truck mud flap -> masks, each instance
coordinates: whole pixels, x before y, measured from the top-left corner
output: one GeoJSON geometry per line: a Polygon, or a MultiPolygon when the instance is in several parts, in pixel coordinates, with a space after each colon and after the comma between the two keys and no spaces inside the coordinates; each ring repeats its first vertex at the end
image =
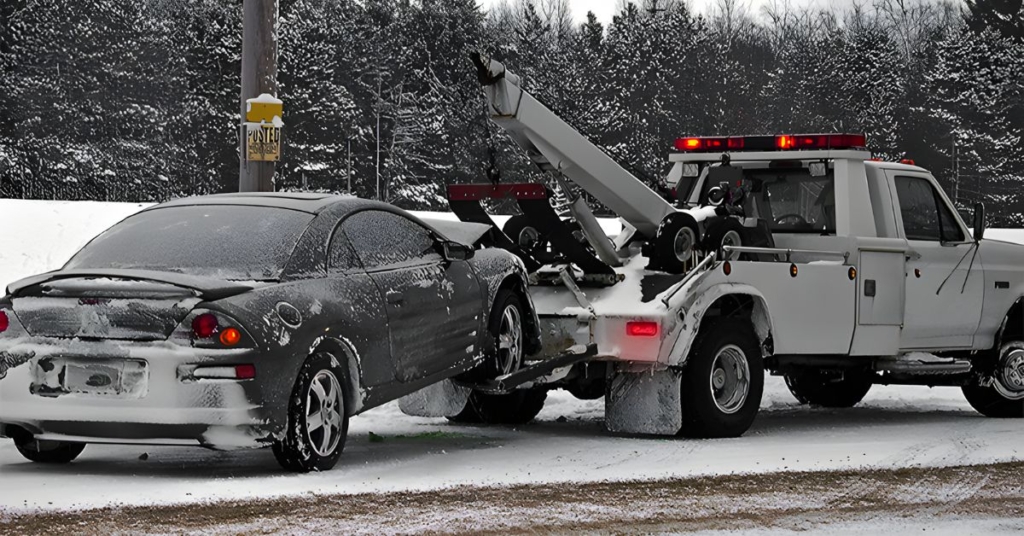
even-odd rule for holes
{"type": "Polygon", "coordinates": [[[653,435],[675,435],[682,429],[681,371],[670,369],[660,371],[627,372],[621,371],[614,372],[610,380],[606,397],[605,424],[608,431],[615,433],[653,435]]]}

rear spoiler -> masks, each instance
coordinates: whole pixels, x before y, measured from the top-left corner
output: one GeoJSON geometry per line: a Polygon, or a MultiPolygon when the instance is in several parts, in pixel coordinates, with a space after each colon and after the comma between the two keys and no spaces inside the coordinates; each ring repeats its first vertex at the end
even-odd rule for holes
{"type": "Polygon", "coordinates": [[[14,298],[21,292],[31,287],[57,280],[72,278],[109,278],[164,283],[196,291],[202,299],[209,301],[226,298],[252,290],[254,284],[161,271],[125,269],[73,269],[54,271],[22,279],[9,285],[6,292],[14,298]]]}

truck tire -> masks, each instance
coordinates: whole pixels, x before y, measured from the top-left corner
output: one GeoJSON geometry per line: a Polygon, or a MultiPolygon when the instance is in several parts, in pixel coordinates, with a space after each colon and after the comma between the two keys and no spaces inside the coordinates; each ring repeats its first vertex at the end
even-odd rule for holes
{"type": "Polygon", "coordinates": [[[682,376],[681,390],[683,426],[680,434],[687,437],[702,438],[738,437],[747,431],[757,415],[763,393],[764,375],[762,352],[757,336],[749,322],[723,319],[714,321],[701,331],[682,376]]]}
{"type": "Polygon", "coordinates": [[[533,226],[528,217],[524,215],[517,215],[511,217],[505,224],[502,229],[503,233],[507,235],[511,240],[523,250],[531,254],[546,251],[547,247],[547,239],[537,228],[533,226]]]}
{"type": "MultiPolygon", "coordinates": [[[[725,245],[740,247],[744,246],[743,238],[744,228],[740,222],[735,219],[730,217],[725,217],[709,226],[702,241],[701,249],[706,253],[718,251],[725,245]]],[[[727,255],[723,255],[718,259],[727,260],[736,260],[741,254],[734,252],[727,255]]]]}
{"type": "MultiPolygon", "coordinates": [[[[517,371],[522,365],[525,353],[524,308],[520,296],[507,289],[498,292],[489,320],[489,331],[494,339],[494,355],[473,375],[478,378],[494,378],[517,371]]],[[[532,420],[542,410],[546,395],[546,390],[528,389],[500,395],[473,391],[463,411],[448,419],[455,423],[523,424],[532,420]]]]}
{"type": "Polygon", "coordinates": [[[659,227],[653,243],[653,260],[656,268],[670,273],[681,274],[685,272],[687,265],[691,260],[693,251],[699,246],[701,237],[696,220],[690,215],[681,212],[677,212],[666,217],[659,227]]]}
{"type": "Polygon", "coordinates": [[[308,358],[301,368],[290,398],[287,426],[283,437],[272,442],[272,451],[281,467],[288,471],[303,473],[329,470],[335,466],[343,451],[347,436],[349,420],[345,405],[344,372],[332,355],[325,352],[317,352],[308,358]]]}
{"type": "Polygon", "coordinates": [[[547,394],[546,390],[540,389],[523,389],[507,394],[489,394],[476,391],[472,393],[465,409],[459,414],[448,419],[457,423],[474,423],[504,425],[516,425],[525,424],[533,420],[543,408],[547,394]]]}
{"type": "Polygon", "coordinates": [[[786,384],[790,391],[801,404],[820,406],[828,408],[850,408],[859,403],[869,391],[873,383],[870,375],[849,373],[839,380],[830,379],[816,370],[803,370],[785,375],[786,384]]]}
{"type": "Polygon", "coordinates": [[[1006,398],[993,387],[989,386],[963,386],[962,390],[969,404],[977,411],[986,417],[997,418],[1024,418],[1024,400],[1014,400],[1006,398]]]}
{"type": "Polygon", "coordinates": [[[29,435],[20,435],[14,438],[15,445],[20,454],[27,459],[36,463],[57,465],[70,463],[82,453],[87,444],[61,441],[38,440],[29,435]]]}
{"type": "Polygon", "coordinates": [[[998,362],[994,363],[990,385],[967,385],[962,388],[964,395],[972,407],[980,413],[988,417],[999,418],[1024,418],[1024,341],[1011,341],[1001,345],[998,362]]]}

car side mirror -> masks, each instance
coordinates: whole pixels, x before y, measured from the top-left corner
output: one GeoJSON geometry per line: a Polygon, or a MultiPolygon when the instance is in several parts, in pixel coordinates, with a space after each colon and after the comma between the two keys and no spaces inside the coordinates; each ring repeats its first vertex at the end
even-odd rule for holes
{"type": "Polygon", "coordinates": [[[987,223],[986,220],[986,212],[984,203],[975,203],[973,224],[974,240],[979,243],[984,237],[987,223]]]}
{"type": "Polygon", "coordinates": [[[459,243],[448,241],[442,243],[444,259],[448,261],[463,261],[471,259],[474,255],[474,250],[470,247],[459,243]]]}

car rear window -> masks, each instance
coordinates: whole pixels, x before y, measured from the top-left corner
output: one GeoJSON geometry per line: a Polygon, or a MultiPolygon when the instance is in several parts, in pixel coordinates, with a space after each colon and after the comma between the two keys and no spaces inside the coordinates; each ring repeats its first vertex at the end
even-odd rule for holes
{"type": "Polygon", "coordinates": [[[66,265],[64,269],[136,269],[166,271],[231,280],[278,280],[299,238],[313,218],[312,214],[280,208],[227,205],[200,205],[160,208],[136,214],[108,229],[79,251],[66,265]]]}

